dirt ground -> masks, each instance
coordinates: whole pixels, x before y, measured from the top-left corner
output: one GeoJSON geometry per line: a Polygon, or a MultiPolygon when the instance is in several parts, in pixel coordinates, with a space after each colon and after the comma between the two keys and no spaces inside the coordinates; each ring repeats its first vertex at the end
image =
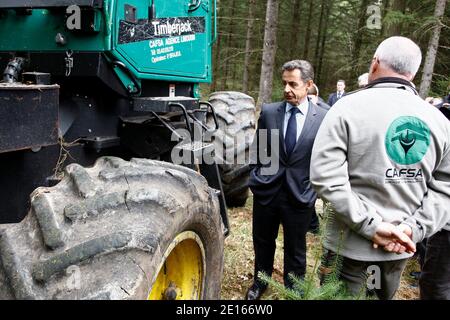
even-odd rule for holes
{"type": "MultiPolygon", "coordinates": [[[[225,241],[225,258],[224,271],[222,285],[221,298],[228,300],[238,300],[243,299],[246,291],[251,284],[253,279],[254,257],[252,238],[252,198],[249,198],[245,206],[240,208],[229,209],[229,216],[231,228],[231,233],[225,241]]],[[[419,295],[419,291],[417,285],[417,281],[410,277],[409,272],[417,270],[418,266],[415,259],[411,259],[408,263],[407,267],[403,275],[400,287],[395,298],[399,300],[411,300],[418,299],[419,295]]],[[[282,283],[283,262],[282,241],[282,229],[280,226],[280,233],[277,240],[277,249],[275,255],[275,264],[273,278],[282,283]]],[[[269,287],[269,288],[263,296],[262,300],[272,300],[281,299],[281,297],[269,287]]],[[[308,233],[307,238],[308,244],[308,248],[318,244],[318,237],[308,233]]],[[[311,256],[311,250],[308,250],[308,269],[313,270],[314,259],[311,256]]],[[[319,201],[316,209],[319,213],[322,207],[319,201]]]]}

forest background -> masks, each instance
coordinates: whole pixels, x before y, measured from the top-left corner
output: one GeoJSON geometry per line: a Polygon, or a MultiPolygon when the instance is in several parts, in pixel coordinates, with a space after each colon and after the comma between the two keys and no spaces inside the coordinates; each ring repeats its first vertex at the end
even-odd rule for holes
{"type": "Polygon", "coordinates": [[[329,94],[335,91],[337,80],[342,79],[347,81],[347,92],[356,89],[358,76],[368,71],[371,60],[378,45],[385,38],[396,35],[406,36],[418,43],[422,50],[423,56],[422,67],[414,81],[422,96],[442,97],[449,94],[450,36],[450,7],[447,0],[292,0],[217,0],[218,16],[218,37],[213,52],[213,82],[202,89],[205,94],[216,91],[242,91],[253,97],[258,103],[282,100],[283,91],[280,79],[280,68],[284,62],[294,59],[304,59],[310,61],[316,70],[315,82],[319,86],[321,98],[327,99],[329,94]]]}

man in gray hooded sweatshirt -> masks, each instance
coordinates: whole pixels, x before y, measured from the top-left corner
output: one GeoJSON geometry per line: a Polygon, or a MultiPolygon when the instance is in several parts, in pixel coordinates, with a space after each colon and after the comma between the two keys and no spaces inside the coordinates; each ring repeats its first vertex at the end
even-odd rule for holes
{"type": "Polygon", "coordinates": [[[405,37],[391,37],[382,42],[375,53],[370,69],[369,84],[365,89],[344,97],[333,106],[326,116],[316,137],[312,154],[310,178],[313,186],[319,195],[333,206],[335,214],[330,218],[324,246],[330,257],[338,251],[343,257],[341,277],[351,293],[356,294],[365,289],[368,272],[376,271],[373,277],[381,280],[371,284],[380,299],[392,299],[397,289],[407,260],[415,250],[415,244],[442,229],[450,231],[450,139],[450,123],[436,108],[432,108],[419,97],[411,82],[420,67],[422,57],[420,49],[415,43],[405,37]]]}

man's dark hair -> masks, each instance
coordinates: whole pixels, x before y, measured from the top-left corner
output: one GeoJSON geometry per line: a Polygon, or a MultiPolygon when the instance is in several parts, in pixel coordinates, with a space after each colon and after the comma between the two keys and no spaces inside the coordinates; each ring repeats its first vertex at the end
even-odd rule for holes
{"type": "Polygon", "coordinates": [[[309,81],[310,80],[314,80],[314,71],[313,67],[308,61],[304,60],[291,60],[293,61],[286,62],[282,67],[282,72],[288,71],[292,71],[296,69],[300,70],[301,75],[301,80],[305,82],[309,81]]]}

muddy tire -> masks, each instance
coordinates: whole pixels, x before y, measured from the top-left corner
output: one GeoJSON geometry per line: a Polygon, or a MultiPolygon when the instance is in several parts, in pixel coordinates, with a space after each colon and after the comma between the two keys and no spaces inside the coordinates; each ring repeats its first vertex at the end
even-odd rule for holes
{"type": "MultiPolygon", "coordinates": [[[[219,166],[221,176],[227,205],[231,207],[239,207],[244,205],[247,199],[249,192],[248,184],[249,172],[249,148],[252,143],[256,128],[256,112],[254,98],[239,92],[216,92],[210,96],[209,101],[213,106],[216,112],[219,123],[219,129],[215,136],[215,140],[216,150],[223,151],[216,155],[220,159],[219,166]]],[[[213,128],[214,124],[212,117],[208,117],[208,126],[213,128]]]]}
{"type": "Polygon", "coordinates": [[[0,299],[147,299],[150,293],[156,298],[201,299],[219,299],[223,263],[223,227],[220,217],[218,199],[215,190],[209,188],[205,179],[192,170],[167,163],[141,159],[133,159],[128,162],[114,157],[104,157],[97,160],[96,165],[88,169],[75,164],[67,166],[63,180],[54,187],[36,189],[31,196],[31,210],[21,223],[0,226],[0,299]],[[177,276],[185,272],[197,272],[198,283],[188,288],[180,288],[181,284],[164,274],[165,266],[176,251],[187,264],[178,270],[177,276]],[[197,254],[197,261],[190,261],[191,257],[184,252],[185,248],[197,254]],[[160,288],[156,295],[154,288],[158,278],[160,288]],[[170,283],[172,290],[168,296],[165,286],[170,283]]]}

